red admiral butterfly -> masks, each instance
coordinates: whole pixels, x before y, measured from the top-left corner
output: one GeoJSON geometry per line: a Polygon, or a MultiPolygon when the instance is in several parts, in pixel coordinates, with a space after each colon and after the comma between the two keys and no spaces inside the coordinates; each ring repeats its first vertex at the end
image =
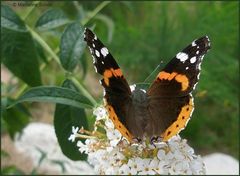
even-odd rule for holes
{"type": "Polygon", "coordinates": [[[152,142],[159,139],[166,141],[184,129],[192,114],[194,109],[193,98],[191,94],[199,80],[200,68],[201,63],[204,56],[210,48],[210,42],[208,36],[205,36],[195,40],[189,45],[175,56],[160,72],[155,80],[147,91],[137,88],[132,92],[120,68],[113,57],[108,50],[90,29],[86,28],[84,34],[84,39],[87,43],[93,58],[93,63],[97,73],[103,75],[103,78],[100,82],[104,88],[105,93],[104,97],[106,101],[106,108],[108,111],[109,115],[115,126],[121,133],[126,138],[130,141],[134,139],[140,140],[145,136],[150,137],[152,142]]]}

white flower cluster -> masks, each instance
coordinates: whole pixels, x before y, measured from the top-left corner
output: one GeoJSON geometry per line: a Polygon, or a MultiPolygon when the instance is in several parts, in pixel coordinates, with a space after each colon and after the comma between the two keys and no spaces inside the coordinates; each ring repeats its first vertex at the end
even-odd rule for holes
{"type": "MultiPolygon", "coordinates": [[[[87,140],[83,143],[79,140],[77,144],[80,152],[88,154],[88,162],[93,166],[96,173],[99,174],[111,175],[115,174],[120,175],[120,174],[129,175],[143,175],[176,174],[185,174],[187,175],[194,174],[198,175],[206,173],[205,167],[201,157],[194,154],[194,150],[188,145],[186,140],[176,136],[172,138],[167,142],[162,142],[151,144],[145,141],[140,144],[129,144],[119,131],[115,129],[113,123],[109,118],[105,108],[103,107],[98,107],[93,112],[96,117],[95,128],[93,134],[95,134],[95,138],[85,139],[87,140]],[[100,135],[99,130],[101,127],[105,134],[100,135]]],[[[76,128],[73,128],[73,132],[72,137],[68,140],[72,140],[76,134],[76,128]]]]}

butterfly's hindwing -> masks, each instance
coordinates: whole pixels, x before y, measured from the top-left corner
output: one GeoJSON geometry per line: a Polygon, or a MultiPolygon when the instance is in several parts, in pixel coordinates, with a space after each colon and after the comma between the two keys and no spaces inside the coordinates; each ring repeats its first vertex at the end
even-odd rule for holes
{"type": "Polygon", "coordinates": [[[173,136],[177,134],[183,129],[184,129],[186,125],[189,120],[194,109],[193,100],[192,95],[188,95],[183,97],[160,98],[151,99],[149,103],[149,112],[151,117],[150,117],[148,122],[147,123],[146,130],[148,134],[148,136],[161,136],[163,139],[163,141],[167,141],[169,139],[173,136]]]}

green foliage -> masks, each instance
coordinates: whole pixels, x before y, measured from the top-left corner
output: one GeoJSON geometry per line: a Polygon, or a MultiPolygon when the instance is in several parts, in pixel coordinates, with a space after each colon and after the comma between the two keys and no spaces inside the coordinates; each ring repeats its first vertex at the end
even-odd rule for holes
{"type": "Polygon", "coordinates": [[[73,23],[69,25],[68,25],[64,31],[62,37],[61,36],[60,55],[60,60],[62,65],[65,69],[69,71],[73,71],[76,67],[83,53],[84,48],[85,50],[86,45],[83,39],[83,37],[84,29],[77,23],[73,23]]]}
{"type": "Polygon", "coordinates": [[[37,86],[41,84],[41,81],[39,69],[39,63],[38,63],[36,50],[34,46],[33,40],[30,34],[27,30],[24,23],[8,6],[2,5],[1,8],[2,13],[1,14],[2,21],[1,22],[1,43],[5,43],[1,48],[1,55],[2,59],[1,60],[8,68],[11,72],[31,86],[37,86]]]}
{"type": "Polygon", "coordinates": [[[13,139],[15,134],[18,132],[22,132],[21,131],[29,122],[29,120],[30,114],[28,110],[24,105],[20,104],[16,105],[14,108],[8,109],[6,107],[14,103],[15,100],[14,100],[10,98],[2,98],[1,101],[1,117],[2,115],[4,125],[7,129],[11,138],[13,139]]]}
{"type": "Polygon", "coordinates": [[[38,86],[40,87],[35,87],[30,89],[27,91],[16,100],[11,106],[12,106],[18,103],[27,102],[25,101],[32,102],[32,101],[39,102],[45,102],[58,103],[72,106],[80,108],[91,108],[94,106],[93,105],[90,100],[83,95],[75,91],[64,87],[46,86],[38,86]]]}
{"type": "Polygon", "coordinates": [[[24,23],[11,8],[6,5],[1,5],[1,27],[7,28],[7,29],[16,31],[21,32],[27,32],[27,30],[24,23]]]}
{"type": "Polygon", "coordinates": [[[53,29],[61,26],[68,23],[69,21],[69,20],[66,16],[62,10],[58,9],[48,9],[47,11],[42,14],[42,15],[38,20],[35,25],[37,29],[41,31],[53,29]]]}
{"type": "MultiPolygon", "coordinates": [[[[54,125],[57,138],[63,153],[68,157],[73,160],[81,160],[86,159],[86,155],[84,154],[79,153],[77,146],[77,142],[70,142],[68,139],[71,134],[73,125],[75,127],[84,127],[84,129],[88,129],[88,126],[87,117],[84,109],[82,108],[70,106],[67,105],[57,104],[55,109],[54,120],[54,125]]],[[[70,89],[79,92],[78,88],[75,86],[73,82],[69,80],[65,80],[63,83],[62,87],[70,89]]]]}
{"type": "MultiPolygon", "coordinates": [[[[21,103],[26,102],[48,102],[57,103],[54,118],[54,125],[59,144],[64,154],[72,160],[81,160],[86,159],[86,155],[79,153],[76,143],[72,143],[67,139],[71,133],[72,126],[88,128],[88,121],[92,124],[92,118],[88,119],[84,108],[92,108],[96,103],[95,99],[89,94],[82,82],[78,82],[73,73],[79,63],[83,69],[83,77],[86,73],[86,60],[82,59],[83,51],[86,45],[83,41],[83,29],[78,21],[68,24],[70,21],[61,9],[50,9],[43,13],[37,21],[35,27],[41,32],[45,32],[41,35],[50,34],[55,40],[59,31],[63,32],[58,49],[58,46],[54,52],[52,49],[52,44],[45,41],[43,37],[38,34],[32,27],[27,25],[10,7],[2,4],[1,9],[4,13],[1,13],[2,20],[1,27],[1,40],[5,42],[1,50],[1,55],[5,66],[14,73],[17,77],[21,79],[31,86],[41,85],[38,59],[45,62],[41,64],[41,70],[47,65],[52,58],[67,71],[66,78],[70,78],[65,81],[62,87],[54,86],[41,86],[30,89],[22,94],[26,87],[24,84],[18,93],[14,94],[17,99],[13,101],[12,99],[8,98],[10,94],[8,86],[4,91],[6,98],[2,96],[2,104],[4,105],[2,109],[2,127],[8,131],[12,138],[16,132],[20,132],[29,121],[29,114],[21,103]],[[60,59],[56,53],[60,49],[60,59]],[[20,62],[15,65],[17,57],[20,62]],[[67,24],[64,30],[60,27],[67,24]]],[[[108,3],[103,3],[96,9],[100,10],[108,3]]],[[[92,17],[83,18],[86,24],[92,17]]],[[[35,8],[31,8],[26,16],[35,8]]],[[[32,175],[36,172],[34,168],[32,175]]]]}

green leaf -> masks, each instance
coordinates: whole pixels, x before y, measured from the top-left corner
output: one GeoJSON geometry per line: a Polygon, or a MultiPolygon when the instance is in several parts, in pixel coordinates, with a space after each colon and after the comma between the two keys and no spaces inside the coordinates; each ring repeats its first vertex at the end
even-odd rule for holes
{"type": "Polygon", "coordinates": [[[1,28],[1,43],[5,43],[1,47],[2,62],[14,75],[21,79],[29,85],[32,86],[37,86],[41,85],[41,79],[40,75],[38,59],[36,49],[32,38],[29,32],[19,32],[7,29],[8,28],[1,28]]]}
{"type": "Polygon", "coordinates": [[[45,55],[43,47],[35,40],[34,41],[35,46],[37,53],[37,54],[40,60],[41,60],[47,64],[48,62],[46,55],[45,55]]]}
{"type": "Polygon", "coordinates": [[[20,32],[26,32],[27,30],[24,23],[11,8],[6,5],[1,5],[1,27],[2,27],[12,30],[20,32]]]}
{"type": "Polygon", "coordinates": [[[16,132],[21,132],[24,127],[29,123],[29,118],[30,114],[26,108],[26,107],[20,104],[16,105],[16,106],[9,109],[6,109],[6,107],[14,102],[14,100],[12,99],[6,98],[2,98],[1,101],[2,106],[1,111],[2,116],[4,124],[5,124],[9,134],[12,140],[16,132]]]}
{"type": "Polygon", "coordinates": [[[53,29],[68,23],[70,21],[61,9],[50,9],[46,11],[40,17],[36,23],[36,28],[41,31],[53,29]]]}
{"type": "Polygon", "coordinates": [[[64,32],[61,38],[60,49],[60,60],[62,65],[66,70],[71,72],[76,66],[81,57],[86,46],[86,45],[83,38],[84,32],[83,28],[77,23],[73,23],[69,25],[68,25],[64,31],[64,32]]]}
{"type": "Polygon", "coordinates": [[[10,106],[12,106],[18,103],[27,102],[45,102],[58,103],[72,106],[80,108],[92,108],[93,106],[91,102],[84,96],[77,92],[67,88],[58,87],[54,86],[38,86],[40,87],[35,87],[30,89],[18,98],[15,103],[10,106]]]}
{"type": "Polygon", "coordinates": [[[1,7],[2,12],[1,15],[1,43],[5,44],[1,46],[1,60],[8,69],[16,76],[21,79],[29,85],[32,86],[36,86],[41,85],[41,81],[39,68],[39,64],[37,58],[36,50],[32,38],[30,34],[27,30],[24,23],[11,8],[3,4],[1,7]]]}
{"type": "MultiPolygon", "coordinates": [[[[56,107],[54,117],[54,122],[55,132],[62,151],[67,157],[73,160],[84,160],[86,159],[86,155],[79,152],[77,145],[77,141],[73,142],[69,141],[68,139],[72,132],[72,126],[81,128],[83,125],[84,129],[88,129],[88,125],[85,111],[81,108],[78,108],[66,105],[57,104],[56,107]]],[[[73,90],[78,91],[74,84],[69,80],[65,80],[62,86],[73,90]]]]}

